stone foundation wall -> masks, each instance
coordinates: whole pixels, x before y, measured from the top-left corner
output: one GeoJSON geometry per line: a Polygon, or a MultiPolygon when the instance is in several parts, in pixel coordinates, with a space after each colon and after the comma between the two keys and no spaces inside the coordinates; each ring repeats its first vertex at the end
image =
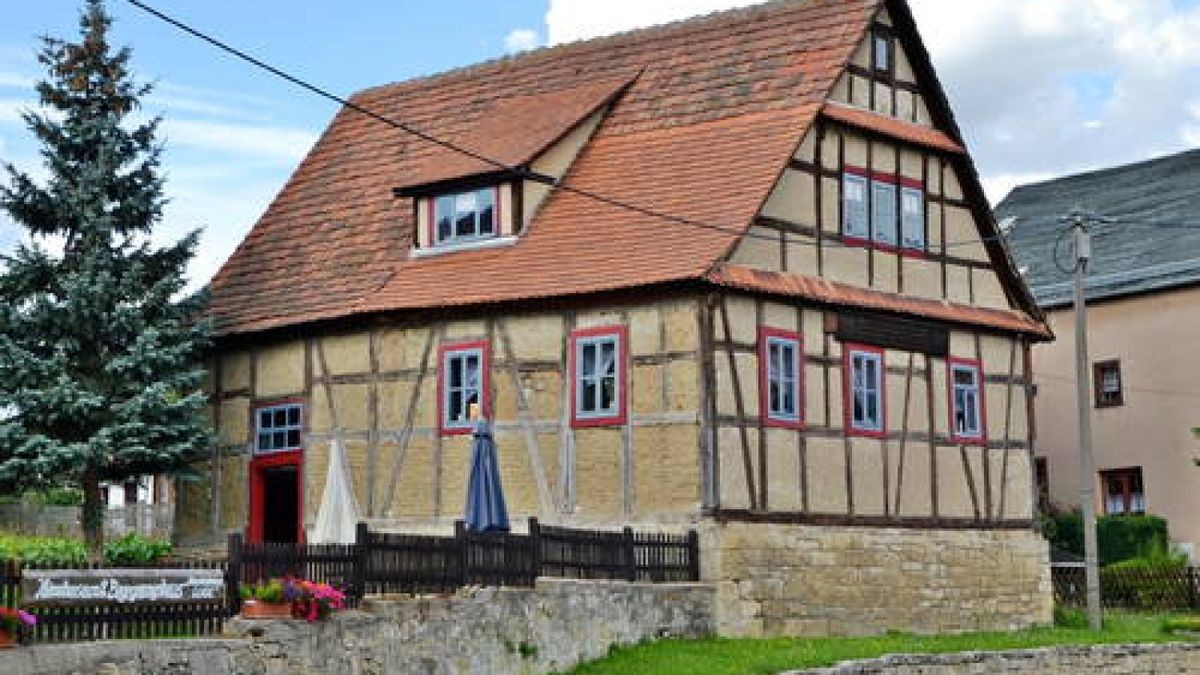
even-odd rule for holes
{"type": "Polygon", "coordinates": [[[715,633],[715,588],[706,584],[633,584],[622,582],[539,579],[534,589],[478,589],[474,593],[446,598],[389,600],[367,599],[362,611],[343,611],[327,622],[309,624],[302,621],[230,621],[225,639],[122,641],[37,646],[0,653],[0,673],[7,675],[65,675],[69,674],[140,675],[395,675],[418,673],[443,675],[474,674],[533,674],[567,670],[579,662],[603,657],[611,646],[664,637],[701,637],[715,633]]]}
{"type": "Polygon", "coordinates": [[[976,530],[814,526],[733,522],[708,524],[701,530],[702,578],[718,585],[718,630],[721,635],[742,636],[875,634],[891,629],[926,633],[1014,629],[1051,622],[1053,605],[1047,543],[1039,534],[1028,530],[976,530]]]}
{"type": "Polygon", "coordinates": [[[1173,643],[1091,646],[1073,646],[997,652],[971,652],[937,655],[891,655],[876,659],[849,661],[830,668],[792,671],[781,675],[955,675],[966,672],[976,675],[1010,675],[1014,673],[1037,673],[1045,675],[1076,675],[1080,673],[1140,674],[1153,673],[1190,673],[1200,671],[1200,644],[1173,643]]]}

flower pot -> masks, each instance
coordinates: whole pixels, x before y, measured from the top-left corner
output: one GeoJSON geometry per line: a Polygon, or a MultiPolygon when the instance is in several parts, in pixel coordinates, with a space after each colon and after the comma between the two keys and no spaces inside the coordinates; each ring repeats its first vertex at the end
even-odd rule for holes
{"type": "Polygon", "coordinates": [[[292,618],[292,607],[291,603],[266,603],[255,600],[245,600],[242,605],[241,616],[246,619],[288,619],[292,618]]]}
{"type": "Polygon", "coordinates": [[[4,628],[0,628],[0,649],[12,649],[18,647],[17,636],[11,631],[4,628]]]}

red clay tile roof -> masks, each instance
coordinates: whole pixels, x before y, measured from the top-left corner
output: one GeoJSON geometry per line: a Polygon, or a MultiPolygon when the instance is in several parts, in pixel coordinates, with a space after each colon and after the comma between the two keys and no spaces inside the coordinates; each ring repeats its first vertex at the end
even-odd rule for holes
{"type": "MultiPolygon", "coordinates": [[[[587,92],[568,118],[636,73],[636,78],[619,96],[565,178],[567,183],[640,206],[718,224],[728,229],[714,232],[642,215],[555,189],[515,245],[411,260],[412,204],[392,193],[441,152],[439,148],[347,109],[341,110],[263,216],[211,282],[210,313],[221,335],[247,333],[358,313],[591,292],[700,277],[733,246],[752,219],[868,27],[881,0],[804,0],[766,4],[605,38],[543,49],[431,77],[366,90],[352,97],[353,103],[404,121],[438,137],[469,138],[479,116],[505,98],[546,96],[572,89],[587,92]]],[[[513,140],[523,150],[542,141],[513,140]]]]}
{"type": "Polygon", "coordinates": [[[751,223],[865,32],[882,0],[792,0],[726,12],[646,30],[540,50],[434,76],[367,90],[352,97],[354,103],[441,137],[472,144],[507,163],[523,163],[597,107],[613,100],[602,122],[564,177],[567,184],[615,199],[720,227],[704,229],[600,203],[566,190],[554,190],[516,243],[508,246],[418,258],[409,255],[414,227],[411,199],[394,197],[393,188],[487,168],[445,155],[444,150],[348,109],[342,109],[253,229],[212,281],[209,311],[220,335],[244,334],[365,313],[502,302],[608,291],[676,281],[704,281],[715,263],[725,257],[751,223]]]}
{"type": "Polygon", "coordinates": [[[1039,338],[1048,339],[1052,336],[1044,324],[1019,311],[991,309],[939,300],[917,298],[858,287],[800,274],[774,272],[732,264],[722,264],[713,268],[707,276],[707,280],[722,286],[791,297],[798,297],[829,304],[895,312],[920,317],[956,323],[987,326],[1000,330],[1024,333],[1039,338]]]}
{"type": "Polygon", "coordinates": [[[897,138],[934,149],[957,154],[965,154],[965,148],[948,135],[940,131],[876,113],[865,109],[849,106],[834,102],[826,102],[822,110],[822,116],[862,129],[878,132],[890,137],[897,138]]]}
{"type": "MultiPolygon", "coordinates": [[[[635,78],[636,72],[622,77],[604,79],[580,86],[540,93],[505,97],[488,102],[484,106],[463,114],[471,119],[468,126],[455,135],[447,135],[441,139],[511,167],[526,165],[585,118],[613,98],[635,78]]],[[[498,166],[447,148],[435,146],[418,161],[412,163],[405,175],[399,176],[396,187],[408,187],[497,170],[498,166]]]]}

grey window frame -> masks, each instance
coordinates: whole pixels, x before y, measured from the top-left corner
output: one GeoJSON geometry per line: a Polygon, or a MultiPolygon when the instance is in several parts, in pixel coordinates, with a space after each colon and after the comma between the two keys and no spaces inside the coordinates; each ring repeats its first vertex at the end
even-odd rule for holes
{"type": "Polygon", "coordinates": [[[255,409],[254,414],[254,421],[253,454],[257,456],[302,449],[303,443],[303,404],[298,402],[288,402],[263,406],[255,409]],[[273,419],[268,427],[263,425],[263,415],[268,414],[273,418],[275,413],[283,411],[285,416],[284,424],[280,426],[275,425],[273,419]],[[274,442],[276,434],[284,433],[284,442],[277,446],[274,442]],[[265,435],[270,437],[269,447],[265,448],[261,445],[265,435]],[[297,435],[295,444],[289,442],[288,437],[293,431],[297,435]],[[296,415],[290,415],[294,411],[296,415]]]}
{"type": "Polygon", "coordinates": [[[575,372],[573,373],[575,397],[575,418],[581,420],[605,419],[618,417],[621,412],[622,388],[624,384],[622,369],[622,353],[621,334],[617,332],[602,334],[575,337],[575,372]],[[596,390],[594,400],[598,406],[604,380],[610,376],[596,373],[589,376],[584,373],[584,361],[583,354],[585,347],[594,347],[596,351],[595,363],[598,371],[600,363],[601,344],[613,344],[613,394],[610,408],[590,410],[584,410],[584,388],[587,384],[586,380],[591,380],[596,390]]]}
{"type": "Polygon", "coordinates": [[[456,348],[444,351],[442,357],[442,428],[448,430],[471,429],[474,423],[470,418],[470,406],[466,392],[475,392],[475,402],[482,406],[484,399],[485,363],[483,347],[465,347],[460,349],[456,348]],[[451,398],[454,391],[461,392],[462,419],[454,421],[451,417],[451,398]],[[477,361],[476,381],[473,387],[466,383],[466,360],[473,355],[477,361]],[[465,380],[455,387],[451,381],[452,369],[450,364],[455,358],[463,361],[460,372],[465,380]]]}

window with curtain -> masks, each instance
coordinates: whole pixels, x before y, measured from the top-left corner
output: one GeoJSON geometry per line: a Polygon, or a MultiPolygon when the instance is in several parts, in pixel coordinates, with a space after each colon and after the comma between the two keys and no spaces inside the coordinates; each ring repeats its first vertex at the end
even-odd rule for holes
{"type": "Polygon", "coordinates": [[[484,414],[485,378],[486,359],[484,346],[479,344],[444,348],[442,356],[442,430],[447,431],[463,431],[472,429],[471,405],[479,405],[479,414],[484,414]]]}
{"type": "Polygon", "coordinates": [[[982,416],[981,372],[978,363],[958,360],[951,360],[950,367],[951,397],[951,406],[952,436],[955,440],[973,442],[983,440],[984,434],[982,416]]]}
{"type": "Polygon", "coordinates": [[[433,201],[433,244],[438,245],[452,244],[496,236],[498,231],[496,203],[497,199],[497,187],[486,187],[479,189],[438,196],[433,201]]]}
{"type": "Polygon", "coordinates": [[[860,348],[849,348],[847,375],[849,382],[847,388],[850,397],[848,414],[850,431],[871,434],[883,433],[883,350],[860,348]]]}

